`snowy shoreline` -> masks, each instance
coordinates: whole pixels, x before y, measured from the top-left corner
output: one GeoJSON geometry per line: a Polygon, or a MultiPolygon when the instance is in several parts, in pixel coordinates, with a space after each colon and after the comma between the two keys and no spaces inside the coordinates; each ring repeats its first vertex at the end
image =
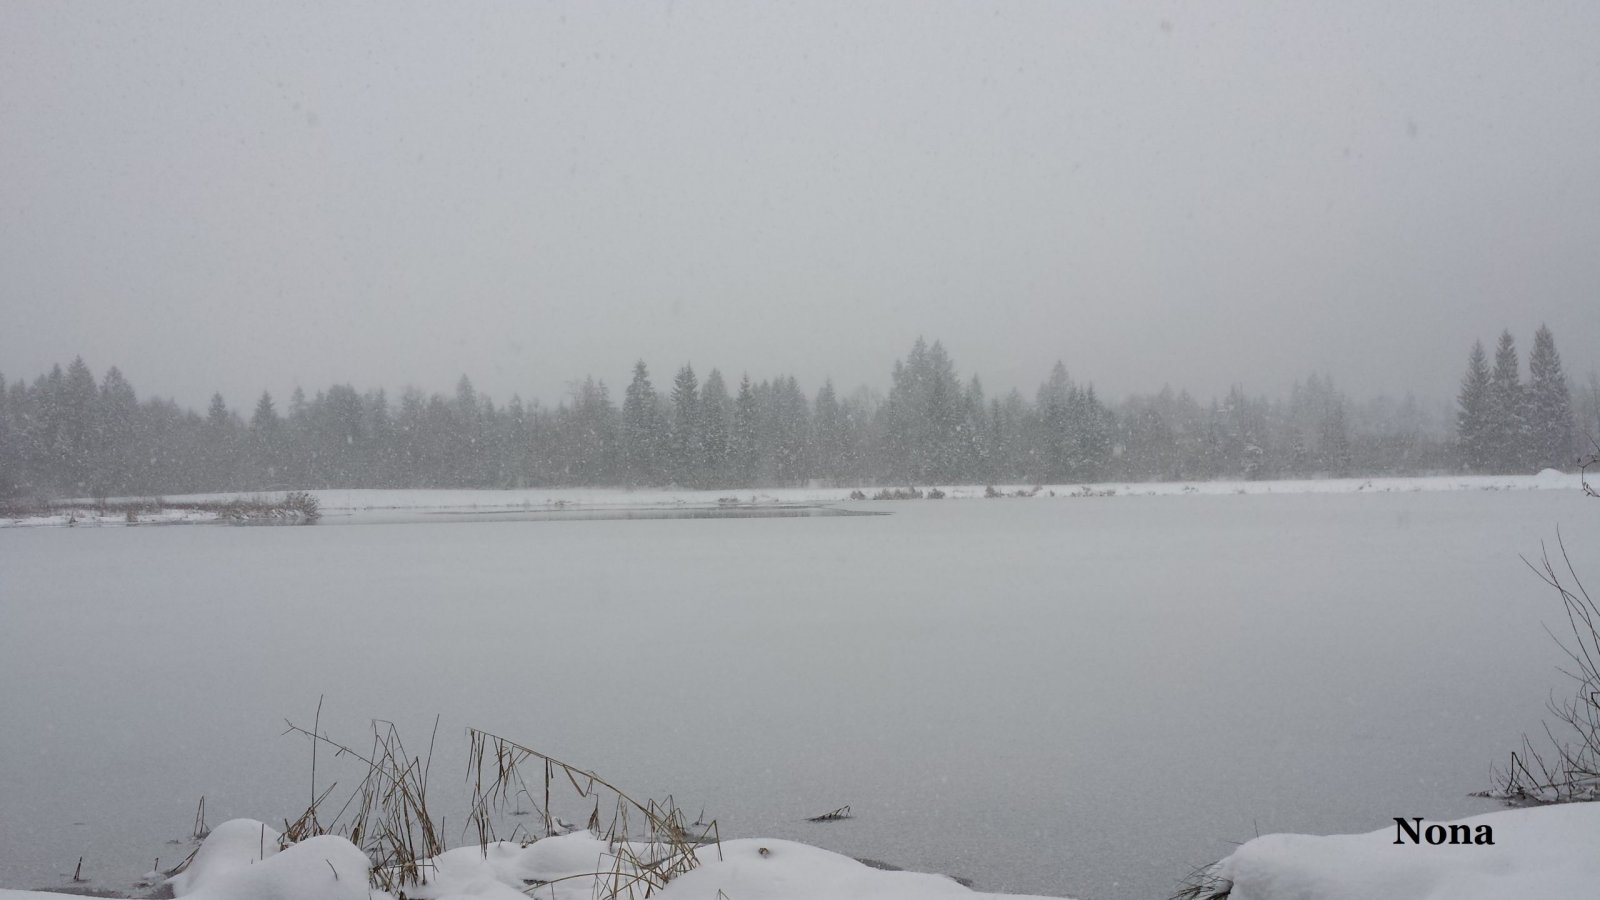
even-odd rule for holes
{"type": "MultiPolygon", "coordinates": [[[[532,489],[320,489],[307,492],[316,498],[324,515],[352,516],[364,513],[541,512],[549,513],[636,510],[728,510],[846,505],[852,509],[873,509],[880,501],[851,499],[851,486],[746,490],[586,488],[532,489]]],[[[1126,497],[1411,493],[1419,492],[1581,490],[1578,474],[1547,470],[1537,475],[1475,476],[1441,476],[1262,481],[1124,482],[1048,485],[992,485],[1001,496],[993,498],[987,485],[926,485],[952,500],[995,499],[1008,500],[1089,499],[1126,497]]],[[[72,512],[0,518],[0,527],[103,527],[216,523],[224,518],[211,510],[169,509],[139,514],[132,522],[123,512],[95,513],[92,501],[79,499],[68,502],[83,507],[72,512]]],[[[239,494],[193,494],[161,498],[174,504],[229,500],[239,494]]],[[[254,496],[278,496],[268,492],[254,496]]]]}
{"type": "MultiPolygon", "coordinates": [[[[1334,900],[1571,900],[1600,885],[1600,802],[1556,806],[1503,810],[1458,821],[1473,828],[1491,827],[1496,837],[1494,845],[1431,846],[1402,843],[1392,825],[1365,834],[1331,835],[1270,834],[1250,840],[1204,872],[1193,896],[1253,900],[1300,897],[1334,900]]],[[[912,900],[935,897],[1029,900],[1027,896],[976,892],[946,876],[879,869],[843,855],[797,842],[765,839],[732,839],[703,847],[699,866],[672,879],[657,895],[663,900],[726,897],[738,900],[912,900]]],[[[170,879],[147,873],[148,897],[170,894],[182,900],[385,900],[394,896],[369,886],[369,859],[347,839],[331,835],[313,837],[280,849],[278,832],[257,820],[235,819],[218,826],[202,843],[189,866],[170,879]]],[[[525,843],[501,841],[450,849],[423,865],[427,883],[405,887],[404,896],[419,900],[514,900],[527,897],[570,900],[604,895],[616,849],[586,830],[525,843]]],[[[105,897],[107,893],[71,893],[68,888],[33,891],[0,889],[0,900],[46,900],[65,897],[105,897]]]]}

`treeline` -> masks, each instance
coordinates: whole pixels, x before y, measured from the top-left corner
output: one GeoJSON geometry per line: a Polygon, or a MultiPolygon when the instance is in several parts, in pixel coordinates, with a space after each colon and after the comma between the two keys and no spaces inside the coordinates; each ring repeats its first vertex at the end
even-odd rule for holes
{"type": "MultiPolygon", "coordinates": [[[[98,380],[81,358],[28,382],[0,380],[0,496],[107,496],[339,487],[502,487],[620,485],[720,488],[805,484],[1072,483],[1108,480],[1165,480],[1415,474],[1454,471],[1527,471],[1534,464],[1563,464],[1544,449],[1480,453],[1463,418],[1463,438],[1413,400],[1352,404],[1327,378],[1311,376],[1278,400],[1248,396],[1240,387],[1207,404],[1171,388],[1110,404],[1058,363],[1030,399],[1017,390],[989,398],[977,376],[962,378],[942,344],[919,341],[894,367],[887,397],[862,389],[841,395],[830,382],[808,395],[793,376],[730,383],[714,368],[702,378],[687,364],[659,388],[644,361],[637,364],[619,402],[605,382],[586,378],[554,409],[519,400],[497,405],[462,377],[452,397],[407,389],[396,398],[339,384],[308,397],[298,388],[283,406],[266,392],[245,413],[216,395],[203,415],[161,398],[141,399],[115,367],[98,380]]],[[[1495,410],[1516,406],[1499,387],[1495,410]]],[[[1554,378],[1544,367],[1535,373],[1535,386],[1554,378]]],[[[1542,433],[1527,418],[1517,434],[1542,433]]]]}
{"type": "MultiPolygon", "coordinates": [[[[1458,399],[1458,438],[1462,463],[1469,469],[1481,471],[1519,471],[1570,467],[1578,451],[1570,389],[1550,330],[1542,326],[1536,333],[1529,361],[1529,381],[1523,384],[1514,337],[1507,329],[1499,337],[1492,370],[1481,340],[1472,347],[1458,399]]],[[[1598,425],[1590,415],[1587,424],[1592,428],[1598,425]]]]}

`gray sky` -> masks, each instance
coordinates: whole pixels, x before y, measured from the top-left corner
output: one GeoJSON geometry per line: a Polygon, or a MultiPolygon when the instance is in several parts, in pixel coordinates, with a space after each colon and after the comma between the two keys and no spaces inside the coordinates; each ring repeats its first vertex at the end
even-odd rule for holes
{"type": "Polygon", "coordinates": [[[980,372],[991,391],[1020,385],[1029,396],[1057,358],[1114,397],[1171,383],[1208,395],[1236,381],[1270,394],[1316,369],[1359,397],[1382,390],[1450,397],[1472,341],[1511,326],[1525,355],[1539,322],[1550,324],[1573,376],[1600,364],[1600,3],[1081,4],[1077,3],[265,4],[8,2],[0,6],[0,373],[30,376],[81,353],[98,372],[117,363],[141,390],[200,405],[213,388],[242,408],[259,392],[342,383],[449,390],[463,371],[491,395],[558,399],[567,381],[590,372],[619,388],[642,355],[663,385],[681,362],[739,372],[885,387],[888,366],[920,334],[944,339],[964,373],[980,372]]]}

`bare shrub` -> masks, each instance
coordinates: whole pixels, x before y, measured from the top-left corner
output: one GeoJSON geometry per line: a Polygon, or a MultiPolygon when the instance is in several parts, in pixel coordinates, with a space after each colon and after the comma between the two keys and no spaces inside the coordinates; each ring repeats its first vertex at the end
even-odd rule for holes
{"type": "Polygon", "coordinates": [[[1509,765],[1497,774],[1497,787],[1481,794],[1519,806],[1600,800],[1600,609],[1581,581],[1558,530],[1557,541],[1559,564],[1544,547],[1538,563],[1523,559],[1538,577],[1560,597],[1570,630],[1567,639],[1551,635],[1570,662],[1562,671],[1577,683],[1574,695],[1562,701],[1552,697],[1547,706],[1563,735],[1546,723],[1547,749],[1539,750],[1531,739],[1524,735],[1522,751],[1512,753],[1509,765]]]}

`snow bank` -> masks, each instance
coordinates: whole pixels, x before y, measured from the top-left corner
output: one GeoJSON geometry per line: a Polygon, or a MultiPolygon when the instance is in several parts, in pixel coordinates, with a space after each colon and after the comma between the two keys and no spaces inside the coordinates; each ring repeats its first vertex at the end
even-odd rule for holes
{"type": "Polygon", "coordinates": [[[134,521],[129,521],[127,514],[123,512],[101,514],[92,510],[78,510],[71,513],[14,517],[0,517],[0,528],[9,527],[90,527],[181,524],[217,521],[219,513],[207,510],[193,510],[163,509],[158,511],[140,511],[136,513],[134,521]]]}
{"type": "MultiPolygon", "coordinates": [[[[839,487],[726,490],[583,488],[480,490],[430,489],[331,489],[306,491],[317,499],[323,515],[374,512],[488,512],[753,507],[849,503],[852,486],[839,487]]],[[[1121,482],[1045,485],[995,485],[1006,499],[1074,499],[1131,496],[1177,496],[1338,494],[1463,491],[1580,490],[1579,475],[1548,469],[1534,475],[1319,479],[1265,481],[1121,482]]],[[[0,528],[32,526],[100,526],[129,524],[124,514],[100,515],[81,510],[77,514],[0,518],[0,528]]],[[[199,510],[166,510],[138,514],[138,524],[171,524],[216,521],[219,513],[199,510]]],[[[985,499],[988,488],[983,485],[923,485],[919,488],[941,490],[947,499],[985,499]]],[[[234,499],[239,494],[198,494],[169,497],[173,502],[213,502],[234,499]]],[[[863,489],[869,497],[878,489],[863,489]]]]}
{"type": "MultiPolygon", "coordinates": [[[[501,490],[311,490],[324,513],[384,510],[447,511],[451,510],[580,509],[687,507],[715,507],[732,502],[742,506],[818,504],[848,502],[852,486],[832,488],[799,488],[710,491],[668,488],[632,490],[596,488],[501,490]]],[[[1442,476],[1399,478],[1165,482],[1042,485],[999,485],[995,488],[1014,500],[1017,493],[1031,493],[1033,499],[1104,497],[1263,494],[1382,493],[1440,491],[1578,490],[1580,483],[1577,475],[1549,471],[1534,476],[1442,476]]],[[[948,499],[984,499],[987,488],[983,485],[923,485],[919,488],[940,488],[948,499]]],[[[869,497],[877,488],[863,489],[869,497]]]]}
{"type": "MultiPolygon", "coordinates": [[[[744,900],[914,900],[946,897],[979,900],[1015,895],[978,894],[943,876],[874,869],[847,857],[798,843],[773,840],[737,840],[723,842],[720,857],[714,845],[703,849],[700,868],[679,877],[657,895],[664,900],[705,900],[723,895],[744,900]]],[[[276,832],[256,820],[238,819],[223,823],[208,837],[186,872],[170,880],[179,900],[393,900],[389,894],[368,889],[368,860],[354,845],[339,837],[321,835],[278,851],[276,832]]],[[[450,850],[425,865],[429,883],[405,889],[405,896],[421,900],[586,900],[599,895],[593,873],[612,870],[610,846],[587,831],[543,839],[529,845],[498,841],[481,850],[475,845],[450,850]]],[[[0,900],[62,900],[75,895],[0,890],[0,900]]]]}
{"type": "MultiPolygon", "coordinates": [[[[875,869],[842,855],[791,841],[746,839],[723,841],[720,852],[712,845],[700,851],[700,867],[673,880],[658,896],[664,900],[701,900],[723,896],[747,900],[914,900],[947,897],[974,900],[1003,897],[1031,900],[1025,897],[976,893],[945,876],[875,869]]],[[[587,831],[547,838],[526,847],[504,842],[489,845],[485,854],[475,846],[454,849],[437,858],[430,884],[406,894],[425,900],[472,897],[482,900],[586,900],[596,895],[594,872],[612,870],[613,860],[609,846],[587,831]]]]}
{"type": "Polygon", "coordinates": [[[1214,873],[1233,888],[1229,900],[1524,900],[1567,900],[1600,896],[1600,802],[1502,811],[1442,824],[1487,825],[1492,829],[1494,845],[1463,845],[1395,844],[1398,828],[1394,825],[1367,834],[1324,836],[1277,834],[1250,840],[1216,866],[1214,873]]]}
{"type": "MultiPolygon", "coordinates": [[[[1560,900],[1597,896],[1600,870],[1600,802],[1502,811],[1437,825],[1465,825],[1476,836],[1484,825],[1492,832],[1493,845],[1395,842],[1400,833],[1394,825],[1367,834],[1324,836],[1277,834],[1250,840],[1212,869],[1221,887],[1231,886],[1230,900],[1560,900]]],[[[1029,900],[1020,896],[977,893],[944,876],[876,869],[842,855],[791,841],[742,838],[703,848],[700,867],[673,880],[658,896],[663,900],[701,900],[723,896],[745,900],[918,900],[936,898],[1029,900]]],[[[179,900],[392,900],[389,895],[368,889],[367,860],[357,848],[339,836],[316,837],[278,851],[276,832],[255,820],[239,819],[223,823],[207,838],[188,870],[170,881],[179,900]]],[[[587,831],[521,844],[505,842],[453,849],[424,866],[429,883],[405,891],[416,900],[579,900],[597,895],[594,873],[611,870],[610,847],[587,831]]],[[[66,894],[0,890],[0,900],[61,900],[66,894]]]]}

